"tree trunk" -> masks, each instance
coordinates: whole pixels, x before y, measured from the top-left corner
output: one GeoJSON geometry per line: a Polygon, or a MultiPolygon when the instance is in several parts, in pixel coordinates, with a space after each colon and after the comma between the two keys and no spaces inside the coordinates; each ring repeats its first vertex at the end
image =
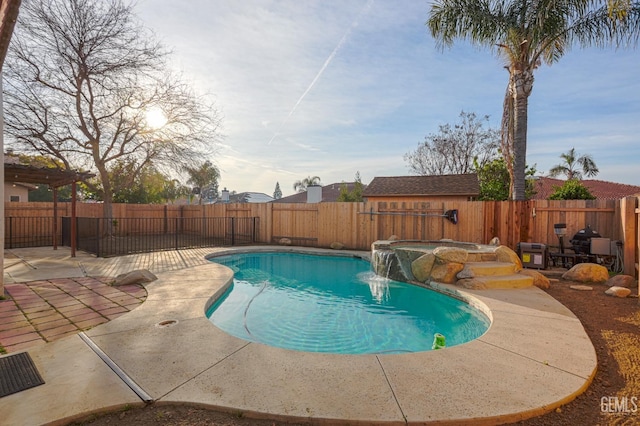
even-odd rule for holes
{"type": "MultiPolygon", "coordinates": [[[[106,221],[106,223],[110,223],[113,216],[112,206],[113,198],[113,191],[110,179],[105,165],[101,162],[96,161],[96,165],[98,169],[100,176],[103,188],[103,217],[106,221]]],[[[107,234],[111,235],[111,230],[109,229],[107,234]]]]}
{"type": "Polygon", "coordinates": [[[534,77],[532,72],[526,69],[523,71],[517,69],[512,71],[510,78],[512,87],[511,92],[514,98],[513,131],[513,170],[514,176],[512,200],[526,200],[526,182],[525,178],[526,170],[527,130],[528,102],[528,98],[532,90],[534,77]]]}

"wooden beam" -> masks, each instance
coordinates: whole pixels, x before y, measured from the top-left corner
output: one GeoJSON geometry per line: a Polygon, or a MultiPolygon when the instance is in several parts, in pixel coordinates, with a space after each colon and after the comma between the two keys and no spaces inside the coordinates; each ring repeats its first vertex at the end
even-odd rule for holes
{"type": "Polygon", "coordinates": [[[71,257],[76,257],[77,233],[76,206],[77,192],[77,183],[73,182],[71,185],[72,190],[71,213],[71,239],[70,243],[71,247],[71,257]]]}
{"type": "Polygon", "coordinates": [[[623,235],[623,260],[624,266],[623,270],[624,274],[634,276],[636,270],[635,265],[638,246],[636,208],[638,201],[636,197],[626,197],[621,200],[620,212],[621,218],[621,224],[623,235]]]}
{"type": "Polygon", "coordinates": [[[535,207],[536,212],[546,212],[544,211],[551,212],[615,212],[615,209],[611,208],[556,208],[540,207],[542,208],[535,207]]]}

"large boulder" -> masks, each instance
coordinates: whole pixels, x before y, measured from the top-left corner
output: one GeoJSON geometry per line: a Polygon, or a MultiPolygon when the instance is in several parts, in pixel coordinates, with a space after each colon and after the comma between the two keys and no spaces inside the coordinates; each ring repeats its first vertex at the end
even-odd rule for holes
{"type": "Polygon", "coordinates": [[[606,290],[605,294],[616,297],[625,298],[631,294],[631,290],[629,288],[613,286],[606,290]]]}
{"type": "Polygon", "coordinates": [[[411,269],[412,273],[416,280],[422,282],[426,282],[430,276],[436,259],[434,253],[428,253],[421,256],[415,260],[411,264],[411,269]]]}
{"type": "Polygon", "coordinates": [[[444,263],[436,262],[431,272],[430,279],[437,282],[451,284],[456,283],[457,279],[457,275],[464,267],[463,263],[450,262],[444,263]]]}
{"type": "Polygon", "coordinates": [[[622,287],[629,288],[634,287],[639,283],[633,276],[627,275],[615,275],[607,280],[606,285],[613,287],[622,287]]]}
{"type": "Polygon", "coordinates": [[[525,275],[533,278],[533,285],[539,288],[544,289],[548,289],[550,286],[550,280],[545,276],[541,273],[537,271],[529,269],[523,269],[519,271],[519,275],[525,275]]]}
{"type": "Polygon", "coordinates": [[[148,283],[156,280],[157,278],[154,274],[149,271],[145,269],[139,269],[141,270],[136,270],[126,273],[118,275],[115,279],[111,284],[113,286],[119,286],[135,284],[139,284],[148,283]]]}
{"type": "Polygon", "coordinates": [[[502,262],[513,263],[515,266],[515,273],[523,269],[522,263],[519,257],[515,251],[506,246],[502,245],[497,247],[495,251],[496,259],[498,262],[502,262]]]}
{"type": "Polygon", "coordinates": [[[575,265],[568,271],[563,274],[562,278],[569,281],[584,282],[594,282],[605,283],[609,278],[607,267],[593,263],[580,263],[575,265]]]}
{"type": "Polygon", "coordinates": [[[445,263],[450,262],[462,264],[466,262],[468,258],[468,254],[467,250],[455,247],[448,247],[442,246],[434,249],[433,253],[436,257],[440,263],[445,263]]]}

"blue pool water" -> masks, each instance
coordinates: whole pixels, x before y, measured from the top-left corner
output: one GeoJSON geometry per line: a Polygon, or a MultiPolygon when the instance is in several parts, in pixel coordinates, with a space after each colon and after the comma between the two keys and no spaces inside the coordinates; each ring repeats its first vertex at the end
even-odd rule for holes
{"type": "Polygon", "coordinates": [[[376,276],[371,270],[369,262],[357,258],[273,252],[227,255],[209,259],[229,267],[235,272],[233,284],[222,297],[212,305],[206,314],[213,324],[228,333],[239,338],[278,347],[303,351],[347,354],[416,352],[431,350],[435,332],[445,335],[447,346],[457,345],[477,338],[487,330],[489,322],[485,315],[463,302],[434,291],[413,285],[389,280],[376,276]]]}

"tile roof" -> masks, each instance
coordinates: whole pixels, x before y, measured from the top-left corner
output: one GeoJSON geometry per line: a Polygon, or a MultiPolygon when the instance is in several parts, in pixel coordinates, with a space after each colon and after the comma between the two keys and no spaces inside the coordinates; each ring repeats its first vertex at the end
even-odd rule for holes
{"type": "MultiPolygon", "coordinates": [[[[340,193],[340,189],[342,185],[346,185],[349,191],[353,190],[356,182],[342,182],[340,183],[335,183],[328,185],[322,187],[322,202],[336,202],[338,197],[340,193]]],[[[285,197],[272,201],[275,203],[307,203],[307,193],[308,192],[304,191],[285,197]]]]}
{"type": "Polygon", "coordinates": [[[363,195],[366,197],[371,196],[389,196],[418,195],[422,196],[445,195],[453,195],[478,196],[480,192],[479,182],[476,174],[455,174],[453,175],[408,176],[386,177],[375,177],[365,190],[363,195]]]}
{"type": "MultiPolygon", "coordinates": [[[[589,189],[590,193],[598,199],[620,199],[629,196],[640,195],[640,186],[630,185],[598,180],[582,180],[581,183],[589,189]]],[[[563,185],[565,180],[556,179],[547,177],[537,177],[535,181],[535,187],[536,193],[531,199],[547,199],[555,191],[554,187],[558,187],[563,185]]]]}

